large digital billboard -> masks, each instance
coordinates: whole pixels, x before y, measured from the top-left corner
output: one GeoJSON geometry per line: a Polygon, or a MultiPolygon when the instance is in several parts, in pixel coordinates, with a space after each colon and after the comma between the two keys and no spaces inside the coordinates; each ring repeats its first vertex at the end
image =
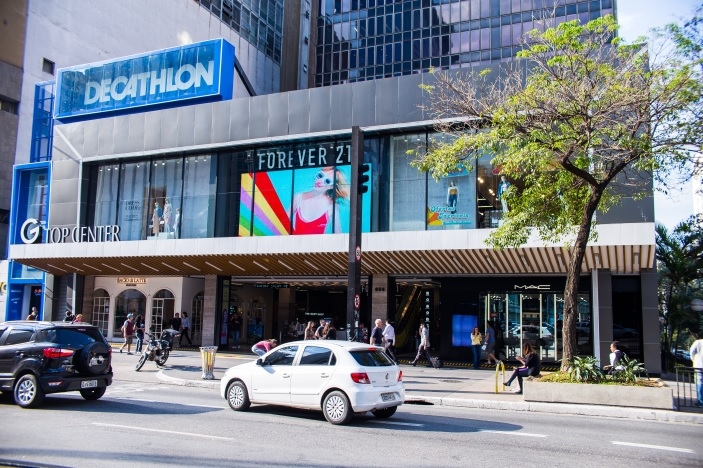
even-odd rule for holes
{"type": "Polygon", "coordinates": [[[168,107],[193,103],[231,99],[234,75],[234,46],[223,39],[216,39],[174,48],[155,51],[108,61],[58,69],[54,119],[65,121],[97,117],[104,113],[123,113],[143,111],[155,107],[168,107]]]}
{"type": "MultiPolygon", "coordinates": [[[[349,233],[351,165],[348,145],[320,145],[285,151],[260,150],[255,159],[257,168],[267,169],[241,174],[239,236],[263,236],[349,233]]],[[[370,232],[371,191],[362,196],[362,232],[370,232]]]]}

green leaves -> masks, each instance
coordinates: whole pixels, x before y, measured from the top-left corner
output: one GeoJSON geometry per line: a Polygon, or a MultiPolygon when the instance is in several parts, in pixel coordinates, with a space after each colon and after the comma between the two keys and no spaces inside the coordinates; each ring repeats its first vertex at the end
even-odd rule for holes
{"type": "Polygon", "coordinates": [[[599,366],[599,362],[596,358],[591,356],[581,357],[578,356],[573,358],[569,368],[568,373],[572,382],[599,382],[604,379],[604,375],[599,366]]]}

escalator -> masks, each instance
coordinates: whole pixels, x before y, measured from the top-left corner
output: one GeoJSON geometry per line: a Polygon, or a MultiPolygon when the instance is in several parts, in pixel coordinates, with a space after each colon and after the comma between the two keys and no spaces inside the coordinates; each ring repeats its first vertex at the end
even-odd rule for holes
{"type": "Polygon", "coordinates": [[[417,329],[421,321],[423,321],[421,296],[422,292],[422,287],[415,285],[406,287],[400,302],[395,312],[395,322],[394,326],[396,333],[396,338],[395,342],[396,352],[414,352],[415,348],[415,338],[417,329]]]}

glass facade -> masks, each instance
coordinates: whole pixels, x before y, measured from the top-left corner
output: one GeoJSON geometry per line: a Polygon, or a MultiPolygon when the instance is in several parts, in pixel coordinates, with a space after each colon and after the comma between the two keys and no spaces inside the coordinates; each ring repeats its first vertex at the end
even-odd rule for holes
{"type": "Polygon", "coordinates": [[[283,24],[283,0],[195,0],[248,41],[267,56],[273,59],[275,63],[280,64],[281,60],[283,24]]]}
{"type": "MultiPolygon", "coordinates": [[[[346,140],[285,143],[275,147],[258,147],[226,153],[102,163],[90,166],[90,185],[87,217],[88,225],[119,225],[121,240],[163,239],[348,233],[351,171],[350,141],[346,140]]],[[[477,162],[472,160],[439,181],[411,166],[412,151],[422,152],[448,136],[424,132],[416,134],[384,136],[365,139],[365,162],[371,166],[370,190],[362,198],[362,232],[467,229],[496,226],[502,213],[499,200],[500,170],[490,165],[491,155],[485,155],[477,162]]]]}
{"type": "Polygon", "coordinates": [[[417,73],[431,68],[444,69],[495,62],[512,59],[520,49],[524,34],[533,29],[544,27],[540,20],[553,10],[558,23],[577,19],[583,23],[614,12],[613,0],[402,0],[320,0],[315,61],[315,87],[417,73]]]}
{"type": "Polygon", "coordinates": [[[30,162],[50,161],[51,159],[53,144],[53,113],[55,93],[55,81],[39,83],[35,86],[34,109],[32,127],[32,138],[30,154],[30,162]]]}

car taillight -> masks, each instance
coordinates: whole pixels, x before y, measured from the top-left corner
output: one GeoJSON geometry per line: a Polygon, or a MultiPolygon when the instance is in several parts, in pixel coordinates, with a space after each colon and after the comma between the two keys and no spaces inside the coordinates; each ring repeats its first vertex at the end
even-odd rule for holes
{"type": "Polygon", "coordinates": [[[355,383],[364,384],[370,384],[371,382],[367,374],[368,373],[363,372],[361,373],[351,373],[351,377],[352,379],[355,383]]]}
{"type": "Polygon", "coordinates": [[[44,357],[48,358],[53,359],[68,357],[72,356],[74,353],[74,351],[69,349],[55,348],[45,348],[43,352],[44,357]]]}
{"type": "Polygon", "coordinates": [[[399,370],[398,381],[398,382],[402,381],[402,378],[403,374],[402,369],[400,372],[399,370]]]}

